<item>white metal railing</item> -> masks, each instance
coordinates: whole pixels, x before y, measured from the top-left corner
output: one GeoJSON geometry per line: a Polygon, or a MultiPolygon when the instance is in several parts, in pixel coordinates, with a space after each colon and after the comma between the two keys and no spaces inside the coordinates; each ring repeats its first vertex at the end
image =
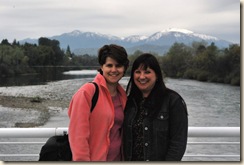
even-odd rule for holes
{"type": "MultiPolygon", "coordinates": [[[[3,137],[12,138],[46,138],[50,137],[54,135],[63,135],[64,133],[68,133],[68,128],[66,127],[59,127],[55,128],[0,128],[0,138],[5,138],[3,137]]],[[[240,127],[189,127],[188,130],[188,136],[191,137],[240,137],[240,127]]]]}
{"type": "MultiPolygon", "coordinates": [[[[48,138],[55,135],[63,135],[64,133],[68,133],[68,128],[66,127],[59,127],[55,128],[0,128],[0,138],[48,138]]],[[[240,137],[240,127],[189,127],[188,130],[188,137],[201,138],[206,138],[213,137],[211,138],[226,137],[240,137]]],[[[240,142],[222,142],[216,141],[218,142],[188,142],[188,145],[211,145],[215,144],[220,145],[240,145],[240,142]]],[[[5,142],[0,142],[0,145],[6,144],[9,145],[42,145],[46,142],[30,142],[22,141],[24,142],[3,141],[5,142]]],[[[235,158],[236,157],[240,157],[240,155],[203,155],[195,154],[193,155],[184,155],[184,157],[231,157],[235,158]]],[[[35,157],[39,156],[39,152],[38,154],[4,154],[0,153],[0,157],[27,157],[25,156],[35,157]]]]}
{"type": "Polygon", "coordinates": [[[63,135],[63,134],[68,132],[68,128],[66,127],[59,127],[55,128],[0,128],[0,138],[47,138],[56,135],[63,135]]]}

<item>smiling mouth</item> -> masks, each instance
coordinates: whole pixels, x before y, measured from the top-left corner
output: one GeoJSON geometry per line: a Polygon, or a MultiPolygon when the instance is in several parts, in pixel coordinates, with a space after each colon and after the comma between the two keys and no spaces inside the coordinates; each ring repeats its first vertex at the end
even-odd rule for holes
{"type": "Polygon", "coordinates": [[[141,84],[145,84],[149,81],[145,80],[139,80],[137,81],[141,84]]]}
{"type": "Polygon", "coordinates": [[[111,77],[115,77],[119,76],[119,74],[110,74],[111,77]]]}

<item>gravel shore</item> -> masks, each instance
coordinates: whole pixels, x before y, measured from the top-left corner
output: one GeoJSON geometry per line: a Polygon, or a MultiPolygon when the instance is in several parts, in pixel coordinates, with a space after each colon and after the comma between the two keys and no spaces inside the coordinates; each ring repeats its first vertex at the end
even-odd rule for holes
{"type": "Polygon", "coordinates": [[[54,82],[47,83],[46,85],[19,86],[7,87],[0,87],[0,127],[31,127],[42,126],[49,120],[51,116],[60,113],[67,113],[67,109],[70,101],[73,95],[83,84],[87,82],[92,81],[92,78],[88,78],[86,79],[79,79],[65,80],[54,82]]]}
{"type": "MultiPolygon", "coordinates": [[[[93,80],[93,78],[83,78],[81,79],[77,79],[65,80],[47,83],[46,85],[17,86],[7,87],[0,87],[0,127],[32,127],[43,126],[49,121],[52,116],[57,117],[60,113],[63,116],[67,114],[67,109],[69,105],[71,99],[73,95],[84,83],[89,82],[93,80]]],[[[120,82],[125,88],[128,78],[123,78],[120,82]]],[[[62,125],[67,127],[67,121],[62,125]]]]}

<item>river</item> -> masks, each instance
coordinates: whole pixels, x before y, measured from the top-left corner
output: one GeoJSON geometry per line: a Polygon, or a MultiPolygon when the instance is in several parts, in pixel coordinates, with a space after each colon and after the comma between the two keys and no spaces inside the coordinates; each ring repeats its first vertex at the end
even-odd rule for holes
{"type": "MultiPolygon", "coordinates": [[[[241,118],[240,113],[240,87],[223,84],[203,82],[193,80],[177,79],[166,78],[165,80],[166,86],[178,92],[184,99],[186,103],[188,108],[189,120],[189,127],[204,127],[206,126],[211,127],[240,127],[240,122],[241,118]]],[[[187,145],[186,155],[201,154],[213,155],[224,154],[229,154],[240,155],[240,145],[229,146],[217,145],[187,145]]],[[[62,110],[57,113],[53,113],[53,115],[47,123],[43,127],[67,127],[68,121],[67,110],[62,110]]],[[[185,157],[182,161],[240,161],[240,158],[231,158],[227,157],[215,158],[209,157],[203,158],[199,158],[185,157]]],[[[189,138],[188,142],[189,141],[217,141],[221,140],[232,141],[240,141],[240,138],[207,138],[189,138]]],[[[28,153],[39,153],[41,145],[27,149],[27,145],[26,147],[28,153]]],[[[20,158],[10,161],[34,161],[38,160],[37,156],[36,158],[20,158]]],[[[127,84],[128,78],[124,78],[120,81],[124,86],[127,84]]],[[[7,150],[12,150],[7,147],[1,147],[0,151],[7,150]]],[[[22,153],[23,148],[24,147],[17,149],[22,153]]],[[[5,161],[9,161],[9,158],[4,158],[5,161]]],[[[89,76],[86,79],[87,82],[89,80],[89,76]]],[[[91,81],[94,76],[90,76],[91,81]]],[[[83,78],[75,77],[78,79],[82,79],[83,78]]]]}

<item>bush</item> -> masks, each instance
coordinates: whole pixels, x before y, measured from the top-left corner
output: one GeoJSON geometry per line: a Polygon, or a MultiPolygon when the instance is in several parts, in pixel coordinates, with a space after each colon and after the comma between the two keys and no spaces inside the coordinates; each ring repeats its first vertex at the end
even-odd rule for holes
{"type": "Polygon", "coordinates": [[[0,71],[1,77],[6,77],[13,76],[14,75],[14,71],[11,67],[6,64],[2,63],[4,64],[0,64],[0,71]]]}
{"type": "Polygon", "coordinates": [[[183,76],[183,78],[190,79],[195,79],[196,77],[196,71],[192,69],[187,69],[189,70],[186,70],[183,76]]]}
{"type": "Polygon", "coordinates": [[[232,77],[230,84],[233,85],[240,86],[240,77],[234,77],[233,79],[232,77]]]}
{"type": "Polygon", "coordinates": [[[202,81],[208,81],[209,73],[205,71],[200,71],[202,72],[199,72],[197,76],[197,80],[202,81]]]}
{"type": "Polygon", "coordinates": [[[230,84],[231,80],[231,77],[229,75],[224,78],[224,83],[229,84],[230,84]]]}
{"type": "Polygon", "coordinates": [[[224,83],[224,78],[217,75],[212,75],[209,79],[210,83],[211,82],[224,83]]]}
{"type": "Polygon", "coordinates": [[[184,74],[181,72],[177,72],[176,77],[178,78],[182,78],[184,74]]]}

